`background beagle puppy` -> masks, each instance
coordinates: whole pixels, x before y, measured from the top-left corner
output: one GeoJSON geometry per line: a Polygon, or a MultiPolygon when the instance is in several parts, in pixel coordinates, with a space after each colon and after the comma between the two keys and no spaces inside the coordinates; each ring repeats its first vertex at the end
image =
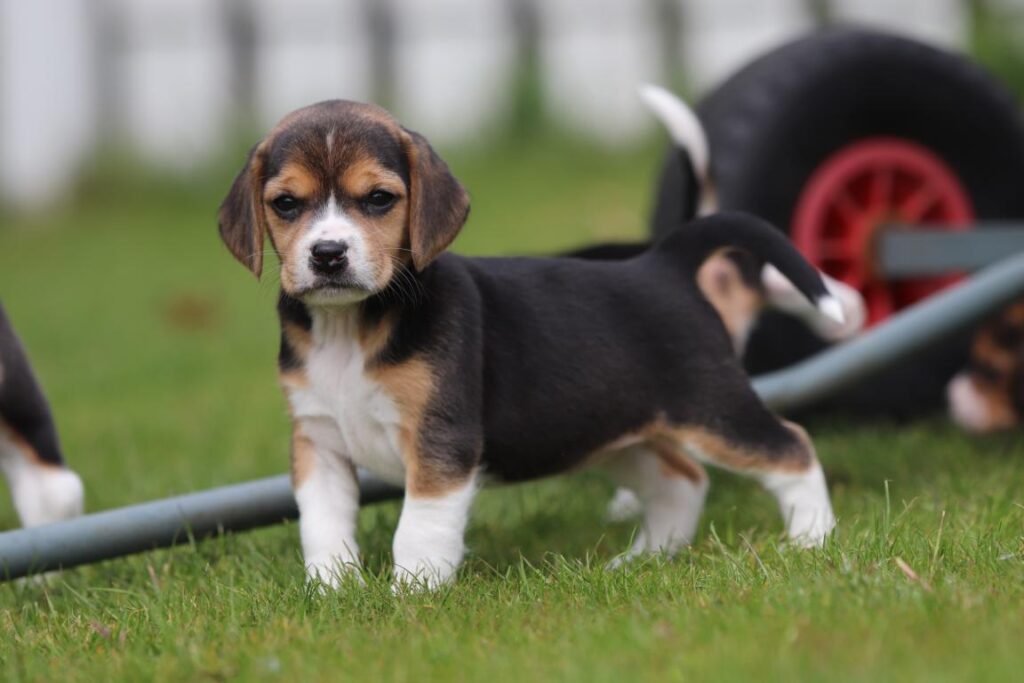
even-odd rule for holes
{"type": "MultiPolygon", "coordinates": [[[[698,283],[703,293],[719,314],[732,340],[737,354],[743,357],[750,336],[762,312],[769,309],[783,312],[800,320],[822,339],[833,342],[853,337],[862,329],[867,317],[863,298],[857,290],[822,273],[826,286],[842,307],[842,321],[821,312],[776,268],[757,255],[733,250],[712,254],[698,270],[698,283]]],[[[682,169],[687,178],[672,178],[660,186],[653,219],[656,224],[676,227],[698,216],[708,215],[718,210],[715,187],[710,178],[710,151],[705,132],[696,114],[680,98],[659,86],[645,85],[638,90],[642,100],[665,127],[680,158],[680,163],[671,168],[682,169]]],[[[581,258],[616,260],[635,256],[650,247],[648,242],[593,244],[565,254],[581,258]]]]}
{"type": "Polygon", "coordinates": [[[988,432],[1018,427],[1024,417],[1024,301],[1018,301],[1004,310],[995,318],[987,322],[976,334],[971,345],[967,366],[953,378],[946,389],[951,418],[965,430],[973,432],[988,432]]]}
{"type": "Polygon", "coordinates": [[[773,226],[736,212],[699,219],[634,258],[611,262],[568,258],[468,258],[444,252],[468,217],[469,196],[423,137],[405,129],[378,106],[331,100],[290,113],[255,147],[220,207],[219,232],[232,254],[258,276],[263,268],[263,240],[268,237],[280,261],[280,378],[293,420],[292,472],[307,574],[330,585],[358,567],[356,465],[405,488],[406,494],[393,546],[396,583],[435,586],[451,579],[463,556],[463,533],[476,488],[486,480],[518,482],[587,466],[602,466],[644,501],[644,523],[630,554],[675,550],[693,537],[707,487],[701,461],[753,476],[777,497],[790,538],[804,545],[822,544],[835,522],[821,467],[805,431],[770,414],[752,390],[719,318],[694,281],[706,257],[729,248],[743,248],[772,263],[826,314],[841,317],[841,309],[817,273],[773,226]]]}
{"type": "Polygon", "coordinates": [[[57,521],[80,515],[83,510],[84,489],[79,476],[66,467],[48,404],[34,376],[24,351],[3,308],[0,304],[0,467],[9,484],[15,508],[23,525],[29,527],[57,521]]]}

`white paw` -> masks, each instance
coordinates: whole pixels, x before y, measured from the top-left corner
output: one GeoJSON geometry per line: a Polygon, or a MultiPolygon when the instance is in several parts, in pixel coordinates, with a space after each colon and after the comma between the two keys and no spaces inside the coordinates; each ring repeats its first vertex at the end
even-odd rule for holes
{"type": "Polygon", "coordinates": [[[457,568],[449,563],[434,564],[428,561],[410,562],[408,566],[394,566],[393,574],[392,591],[397,594],[406,592],[427,591],[433,591],[453,582],[457,568]]]}
{"type": "Polygon", "coordinates": [[[650,548],[642,546],[639,547],[635,546],[630,550],[619,555],[605,564],[605,571],[617,571],[639,560],[656,556],[666,560],[671,560],[675,558],[681,550],[690,545],[687,541],[681,540],[667,547],[650,548]]]}
{"type": "Polygon", "coordinates": [[[393,543],[394,575],[393,589],[397,592],[408,590],[434,590],[452,581],[465,553],[463,541],[469,510],[477,489],[474,475],[461,487],[439,496],[426,498],[406,495],[393,543]]]}
{"type": "Polygon", "coordinates": [[[640,557],[643,553],[632,550],[630,550],[615,557],[606,563],[605,568],[606,571],[617,571],[625,567],[640,557]]]}
{"type": "Polygon", "coordinates": [[[815,509],[801,509],[793,515],[788,525],[788,536],[794,544],[804,548],[817,548],[823,546],[827,538],[832,532],[837,524],[831,507],[815,509]]]}
{"type": "Polygon", "coordinates": [[[312,583],[318,582],[322,589],[336,589],[345,581],[355,581],[361,585],[365,585],[358,562],[335,555],[318,558],[307,559],[305,565],[308,581],[312,583]]]}
{"type": "Polygon", "coordinates": [[[809,469],[799,473],[768,473],[761,477],[762,484],[776,496],[786,527],[789,539],[794,543],[803,547],[820,547],[835,527],[836,523],[823,471],[818,463],[814,463],[809,469]]]}
{"type": "Polygon", "coordinates": [[[12,492],[16,508],[25,527],[33,527],[66,520],[82,515],[84,506],[84,488],[81,480],[76,473],[67,468],[44,465],[34,465],[24,469],[12,484],[12,492]]]}
{"type": "Polygon", "coordinates": [[[16,579],[12,582],[20,588],[31,587],[43,587],[52,585],[58,580],[62,573],[59,569],[33,574],[16,579]]]}
{"type": "Polygon", "coordinates": [[[683,549],[690,545],[692,534],[688,535],[679,534],[662,536],[659,541],[646,530],[640,530],[637,535],[631,548],[627,551],[615,557],[604,566],[607,571],[615,571],[639,559],[655,555],[668,559],[672,559],[683,549]]]}
{"type": "Polygon", "coordinates": [[[613,497],[608,505],[606,514],[608,521],[619,522],[626,521],[638,517],[643,511],[643,505],[637,495],[629,489],[620,487],[615,492],[613,497]]]}
{"type": "Polygon", "coordinates": [[[1015,412],[1006,406],[1006,401],[992,400],[999,397],[999,392],[981,392],[969,373],[963,370],[955,376],[947,386],[946,392],[950,415],[954,422],[968,432],[981,433],[1014,427],[1018,419],[1015,412]]]}

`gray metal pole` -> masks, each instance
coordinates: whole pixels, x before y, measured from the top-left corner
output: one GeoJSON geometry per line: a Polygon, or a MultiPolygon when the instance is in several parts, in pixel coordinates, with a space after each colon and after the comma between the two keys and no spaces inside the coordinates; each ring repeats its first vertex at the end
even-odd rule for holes
{"type": "Polygon", "coordinates": [[[957,232],[940,229],[923,229],[919,226],[885,226],[877,235],[875,246],[876,265],[887,279],[897,279],[940,275],[956,271],[973,271],[998,262],[1012,254],[1024,252],[1024,225],[1012,222],[987,222],[975,225],[971,230],[957,232]]]}
{"type": "MultiPolygon", "coordinates": [[[[286,475],[106,511],[55,524],[0,533],[0,572],[9,579],[35,572],[64,568],[171,545],[224,531],[239,531],[272,524],[295,517],[297,512],[286,475]]],[[[1024,293],[1024,254],[1016,255],[981,272],[961,286],[939,294],[898,315],[867,334],[785,370],[754,379],[754,386],[767,404],[781,413],[819,400],[924,347],[937,338],[964,328],[1024,293]]],[[[402,491],[361,474],[362,502],[367,503],[399,497],[402,491]]]]}
{"type": "MultiPolygon", "coordinates": [[[[276,524],[299,516],[287,474],[262,479],[105,511],[43,526],[0,532],[0,578],[10,579],[53,569],[66,568],[182,543],[227,531],[239,531],[276,524]]],[[[365,504],[401,497],[402,491],[360,472],[361,503],[365,504]]]]}

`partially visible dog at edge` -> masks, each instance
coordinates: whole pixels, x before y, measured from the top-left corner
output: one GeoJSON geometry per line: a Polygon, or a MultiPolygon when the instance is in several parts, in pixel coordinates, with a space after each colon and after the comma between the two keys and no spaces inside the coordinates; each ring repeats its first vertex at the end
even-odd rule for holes
{"type": "Polygon", "coordinates": [[[967,365],[952,379],[947,388],[949,412],[953,420],[965,430],[976,433],[986,433],[1020,427],[1024,420],[1024,301],[1017,301],[983,324],[972,339],[967,365]]]}
{"type": "Polygon", "coordinates": [[[0,467],[9,485],[15,507],[23,527],[33,527],[78,516],[83,512],[84,489],[80,478],[66,466],[49,406],[33,373],[24,350],[4,310],[0,304],[0,467]]]}
{"type": "Polygon", "coordinates": [[[803,546],[819,546],[836,524],[822,470],[805,430],[774,416],[753,392],[722,322],[695,282],[707,257],[738,248],[771,262],[822,314],[842,319],[842,308],[819,275],[776,228],[747,214],[725,213],[697,219],[631,259],[608,261],[573,258],[469,258],[446,252],[468,217],[469,195],[424,138],[404,128],[379,106],[329,100],[286,115],[251,151],[220,209],[219,233],[232,255],[259,277],[267,239],[280,261],[278,374],[292,418],[291,470],[305,565],[309,577],[329,587],[360,571],[356,526],[359,499],[357,466],[406,489],[393,544],[394,586],[436,587],[451,580],[464,556],[463,537],[474,496],[486,482],[517,482],[590,467],[601,468],[638,495],[643,505],[643,526],[623,560],[648,552],[672,553],[692,540],[709,483],[702,463],[752,476],[777,498],[790,539],[803,546]]]}

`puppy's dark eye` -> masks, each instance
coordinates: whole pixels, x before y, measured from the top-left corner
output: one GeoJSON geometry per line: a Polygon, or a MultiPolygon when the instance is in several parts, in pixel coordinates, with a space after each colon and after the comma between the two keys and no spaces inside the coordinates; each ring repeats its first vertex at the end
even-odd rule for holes
{"type": "Polygon", "coordinates": [[[295,216],[301,207],[300,201],[293,196],[285,194],[277,197],[270,202],[276,213],[283,218],[291,218],[295,216]]]}
{"type": "Polygon", "coordinates": [[[394,194],[383,190],[374,190],[367,195],[363,200],[364,205],[368,208],[374,210],[381,210],[390,207],[394,202],[396,198],[394,194]]]}

